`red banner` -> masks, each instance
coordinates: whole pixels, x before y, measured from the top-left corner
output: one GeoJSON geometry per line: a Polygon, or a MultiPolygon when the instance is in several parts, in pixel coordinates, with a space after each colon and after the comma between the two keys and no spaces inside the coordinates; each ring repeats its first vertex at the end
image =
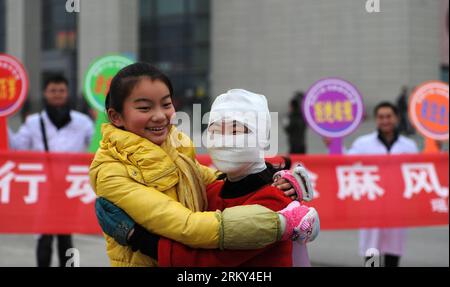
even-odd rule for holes
{"type": "MultiPolygon", "coordinates": [[[[293,163],[302,162],[309,170],[315,191],[315,199],[307,205],[313,206],[318,210],[321,220],[321,229],[349,229],[365,227],[395,227],[447,225],[449,221],[448,210],[449,153],[434,154],[375,156],[351,156],[327,155],[291,156],[293,163]]],[[[88,170],[93,154],[50,154],[26,152],[0,152],[0,233],[99,233],[100,229],[96,220],[94,208],[95,196],[89,183],[88,170]]],[[[198,158],[200,162],[207,165],[211,164],[209,157],[201,154],[198,158]]],[[[272,158],[270,162],[278,162],[280,158],[272,158]]]]}

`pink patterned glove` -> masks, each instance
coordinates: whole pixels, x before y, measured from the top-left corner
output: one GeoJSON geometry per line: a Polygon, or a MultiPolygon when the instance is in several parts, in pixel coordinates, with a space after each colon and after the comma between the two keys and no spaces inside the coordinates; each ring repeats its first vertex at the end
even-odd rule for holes
{"type": "Polygon", "coordinates": [[[320,230],[320,222],[319,217],[317,211],[313,207],[309,207],[302,205],[297,201],[292,201],[287,207],[277,213],[282,214],[286,221],[286,224],[284,232],[282,236],[282,240],[289,240],[298,241],[301,243],[305,243],[313,241],[318,235],[320,230]]]}

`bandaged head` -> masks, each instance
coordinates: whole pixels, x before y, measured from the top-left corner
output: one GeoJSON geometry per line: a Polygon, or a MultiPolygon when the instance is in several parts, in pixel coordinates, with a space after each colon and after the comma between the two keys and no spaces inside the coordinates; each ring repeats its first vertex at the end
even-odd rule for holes
{"type": "Polygon", "coordinates": [[[269,111],[266,98],[262,95],[253,93],[242,89],[233,89],[217,97],[214,102],[211,109],[207,133],[207,145],[208,151],[215,166],[221,171],[225,173],[230,180],[235,181],[240,179],[248,175],[260,172],[266,168],[264,157],[264,150],[269,146],[269,136],[271,123],[269,111]]]}

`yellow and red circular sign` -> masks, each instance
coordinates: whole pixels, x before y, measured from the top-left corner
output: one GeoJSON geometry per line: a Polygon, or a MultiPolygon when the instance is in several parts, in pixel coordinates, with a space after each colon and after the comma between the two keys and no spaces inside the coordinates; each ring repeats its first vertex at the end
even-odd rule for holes
{"type": "Polygon", "coordinates": [[[409,116],[411,121],[418,131],[424,136],[431,139],[440,141],[449,139],[449,87],[447,83],[436,81],[429,81],[431,82],[426,82],[417,87],[411,96],[409,102],[409,116]]]}
{"type": "Polygon", "coordinates": [[[22,64],[15,58],[9,55],[0,53],[0,117],[6,117],[16,112],[22,105],[26,99],[28,88],[28,76],[22,64]]]}

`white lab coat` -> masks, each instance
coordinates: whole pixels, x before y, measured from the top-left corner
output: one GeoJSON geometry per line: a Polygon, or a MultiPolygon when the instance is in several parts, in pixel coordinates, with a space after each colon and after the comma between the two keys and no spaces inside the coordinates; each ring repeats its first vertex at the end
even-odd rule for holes
{"type": "MultiPolygon", "coordinates": [[[[45,110],[42,114],[46,132],[49,151],[58,152],[86,152],[90,144],[94,130],[94,125],[89,117],[79,112],[75,111],[70,111],[71,121],[66,125],[58,130],[54,124],[50,120],[45,110]]],[[[34,114],[29,116],[16,134],[12,134],[10,140],[10,148],[16,150],[22,150],[45,151],[39,116],[39,114],[34,114]]]]}
{"type": "Polygon", "coordinates": [[[15,134],[9,131],[9,144],[11,149],[18,150],[46,151],[45,150],[39,115],[41,114],[43,119],[49,150],[51,152],[65,152],[69,153],[86,152],[90,144],[94,131],[94,125],[89,117],[77,111],[70,111],[71,121],[65,126],[58,130],[54,124],[50,120],[46,112],[42,112],[28,116],[24,124],[20,127],[18,132],[15,134]]]}
{"type": "MultiPolygon", "coordinates": [[[[364,257],[367,250],[371,248],[375,248],[382,254],[387,254],[401,256],[404,254],[406,235],[406,228],[385,228],[381,229],[377,228],[365,229],[360,230],[360,238],[359,249],[360,255],[364,257]]],[[[362,136],[356,139],[347,154],[393,154],[414,153],[418,153],[418,148],[415,142],[412,140],[400,135],[396,142],[392,146],[389,152],[386,147],[378,138],[378,131],[370,134],[362,136]]]]}

